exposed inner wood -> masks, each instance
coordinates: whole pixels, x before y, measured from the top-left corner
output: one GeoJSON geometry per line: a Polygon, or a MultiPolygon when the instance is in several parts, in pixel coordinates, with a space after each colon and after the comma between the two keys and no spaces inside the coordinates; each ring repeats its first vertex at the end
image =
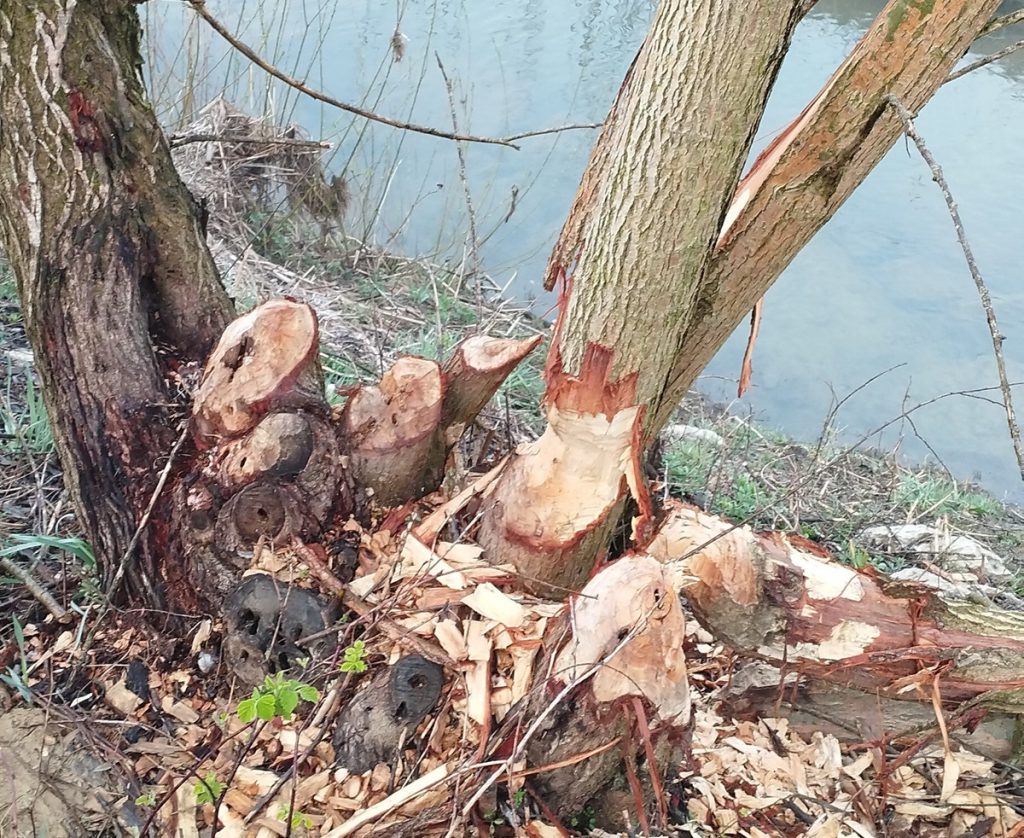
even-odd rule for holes
{"type": "Polygon", "coordinates": [[[807,540],[779,533],[757,534],[744,527],[722,534],[728,524],[699,510],[681,506],[675,509],[649,548],[650,554],[667,562],[699,621],[715,636],[739,652],[752,655],[826,681],[898,699],[931,701],[932,680],[939,676],[944,700],[956,702],[974,698],[991,691],[1009,691],[1018,695],[1024,690],[1024,614],[971,602],[945,601],[931,588],[911,583],[890,581],[872,569],[858,570],[836,562],[807,540]]]}
{"type": "Polygon", "coordinates": [[[310,306],[281,299],[266,302],[229,324],[206,366],[202,382],[196,394],[193,410],[194,435],[200,444],[209,445],[222,437],[233,438],[248,432],[270,411],[309,400],[311,393],[319,392],[321,400],[323,388],[317,353],[319,348],[317,319],[310,306]]]}
{"type": "Polygon", "coordinates": [[[444,442],[440,424],[445,387],[440,368],[436,362],[420,358],[406,357],[399,359],[382,377],[379,384],[362,387],[348,399],[341,421],[355,483],[369,491],[381,505],[393,505],[423,494],[438,485],[444,465],[444,442]]]}
{"type": "Polygon", "coordinates": [[[525,340],[498,338],[485,335],[475,335],[461,342],[445,365],[444,374],[447,387],[444,397],[441,422],[445,429],[446,443],[450,446],[456,442],[466,427],[479,413],[509,374],[543,339],[541,335],[525,340]]]}
{"type": "Polygon", "coordinates": [[[299,474],[308,463],[314,447],[314,436],[308,418],[300,413],[272,413],[267,416],[244,438],[226,444],[220,449],[218,475],[220,484],[226,487],[243,485],[261,476],[273,478],[293,477],[299,474]]]}
{"type": "MultiPolygon", "coordinates": [[[[544,771],[531,778],[542,797],[560,812],[576,811],[591,801],[599,808],[602,822],[624,827],[623,807],[634,820],[657,819],[657,790],[676,768],[690,722],[691,708],[683,650],[684,618],[667,569],[648,556],[626,556],[598,572],[571,603],[572,614],[567,621],[569,636],[557,654],[543,690],[535,690],[526,715],[529,720],[554,705],[554,710],[526,751],[528,767],[552,766],[566,759],[570,764],[544,771]],[[642,792],[639,804],[628,788],[626,778],[634,764],[642,766],[639,783],[642,792]],[[633,702],[641,708],[648,733],[639,730],[633,702]],[[561,694],[571,684],[569,696],[561,694]]],[[[566,627],[555,624],[550,634],[561,637],[566,627]]],[[[546,671],[543,663],[534,668],[535,673],[546,671]]]]}
{"type": "Polygon", "coordinates": [[[590,554],[588,563],[571,560],[587,535],[597,530],[617,504],[633,466],[634,433],[639,407],[627,407],[612,416],[585,414],[551,405],[548,409],[548,425],[540,439],[521,446],[486,498],[485,509],[478,538],[492,562],[510,562],[519,569],[525,587],[538,593],[562,598],[566,591],[578,590],[590,574],[596,555],[590,554]]]}

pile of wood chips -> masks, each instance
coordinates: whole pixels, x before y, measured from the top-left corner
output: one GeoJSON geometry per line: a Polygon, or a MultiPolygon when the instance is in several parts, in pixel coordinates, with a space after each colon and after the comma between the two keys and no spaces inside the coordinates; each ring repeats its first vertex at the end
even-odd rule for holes
{"type": "MultiPolygon", "coordinates": [[[[224,688],[231,679],[202,673],[194,661],[217,635],[218,625],[200,621],[190,637],[192,656],[184,665],[161,672],[156,645],[141,629],[110,625],[100,631],[88,658],[88,673],[103,695],[90,714],[119,735],[137,725],[132,743],[109,735],[144,786],[135,807],[143,822],[155,806],[159,832],[189,838],[213,825],[213,805],[196,801],[196,779],[213,773],[225,787],[218,837],[397,835],[420,812],[453,801],[456,815],[468,801],[456,787],[475,775],[463,770],[487,754],[487,736],[531,689],[534,665],[545,630],[563,606],[513,591],[511,568],[488,566],[475,545],[434,540],[432,548],[417,538],[382,531],[361,534],[360,571],[348,590],[378,612],[366,634],[368,673],[333,679],[315,707],[304,705],[294,721],[273,720],[252,737],[254,727],[238,720],[237,705],[248,694],[224,688]],[[401,759],[358,776],[335,765],[331,726],[342,696],[409,651],[445,663],[447,683],[438,708],[422,722],[401,759]],[[148,692],[128,682],[125,661],[148,661],[148,692]],[[285,773],[298,756],[298,777],[285,773]]],[[[705,630],[688,620],[686,647],[694,705],[692,760],[680,771],[690,823],[676,827],[679,835],[934,836],[1024,835],[1024,819],[997,794],[992,762],[950,746],[922,748],[894,771],[888,763],[898,756],[869,743],[847,753],[831,735],[800,736],[784,718],[737,721],[719,716],[715,696],[728,682],[735,660],[705,630]]],[[[506,805],[489,814],[495,835],[542,837],[568,834],[543,819],[522,789],[525,764],[502,765],[492,760],[483,777],[498,769],[516,807],[506,805]]],[[[67,630],[53,639],[42,626],[25,626],[26,659],[36,672],[61,670],[80,657],[81,634],[67,630]]],[[[257,550],[252,570],[313,586],[325,569],[305,562],[303,552],[257,550]]],[[[497,799],[484,796],[479,807],[484,813],[497,799]]]]}

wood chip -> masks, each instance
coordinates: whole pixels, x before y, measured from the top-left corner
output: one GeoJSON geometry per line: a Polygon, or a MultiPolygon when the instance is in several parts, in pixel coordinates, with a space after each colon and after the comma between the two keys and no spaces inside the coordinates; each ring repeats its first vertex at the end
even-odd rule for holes
{"type": "Polygon", "coordinates": [[[510,628],[520,627],[527,620],[528,612],[526,608],[490,583],[486,582],[477,586],[473,593],[463,599],[463,603],[481,615],[510,628]]]}

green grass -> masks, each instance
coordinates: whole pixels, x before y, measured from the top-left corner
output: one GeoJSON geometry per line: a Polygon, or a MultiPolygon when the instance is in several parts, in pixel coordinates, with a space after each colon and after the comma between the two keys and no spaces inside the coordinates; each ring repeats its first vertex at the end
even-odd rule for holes
{"type": "Polygon", "coordinates": [[[964,517],[981,518],[998,514],[1002,507],[993,497],[974,491],[962,489],[956,482],[943,477],[920,474],[904,475],[896,491],[895,496],[897,503],[919,514],[930,516],[937,515],[948,515],[956,517],[964,517]]]}
{"type": "Polygon", "coordinates": [[[53,449],[54,440],[40,390],[29,375],[19,399],[17,392],[17,377],[9,366],[2,405],[0,407],[0,449],[14,452],[25,451],[35,454],[47,454],[53,449]]]}
{"type": "Polygon", "coordinates": [[[19,298],[14,274],[8,263],[0,256],[0,302],[5,303],[17,303],[19,298]]]}

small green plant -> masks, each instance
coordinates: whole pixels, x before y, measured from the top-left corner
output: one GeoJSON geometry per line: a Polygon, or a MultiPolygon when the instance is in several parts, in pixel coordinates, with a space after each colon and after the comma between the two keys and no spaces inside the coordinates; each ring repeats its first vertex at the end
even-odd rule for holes
{"type": "Polygon", "coordinates": [[[872,557],[868,552],[858,547],[852,540],[847,543],[846,548],[842,553],[840,558],[858,570],[863,569],[872,563],[872,557]]]}
{"type": "Polygon", "coordinates": [[[27,704],[32,704],[32,694],[27,683],[27,680],[31,670],[28,663],[24,632],[21,624],[17,617],[12,615],[12,626],[15,639],[19,652],[19,660],[17,664],[8,668],[7,673],[0,675],[0,681],[18,692],[27,704]]]}
{"type": "Polygon", "coordinates": [[[237,715],[242,722],[247,723],[257,719],[268,722],[277,717],[285,721],[290,721],[300,701],[315,702],[319,700],[319,693],[314,687],[293,679],[285,679],[282,673],[266,677],[263,684],[253,689],[251,697],[240,702],[237,709],[237,715]]]}
{"type": "Polygon", "coordinates": [[[355,640],[353,644],[346,648],[343,653],[343,659],[340,665],[340,671],[348,673],[362,673],[367,671],[368,665],[365,660],[368,651],[363,640],[355,640]]]}
{"type": "Polygon", "coordinates": [[[582,832],[589,832],[596,827],[596,813],[593,807],[588,805],[579,813],[569,818],[567,824],[570,828],[578,830],[582,832]]]}
{"type": "Polygon", "coordinates": [[[312,818],[300,811],[293,814],[288,806],[282,804],[279,808],[277,814],[278,820],[290,824],[293,829],[303,828],[308,830],[313,828],[312,818]]]}
{"type": "Polygon", "coordinates": [[[525,802],[526,793],[525,789],[518,789],[513,795],[513,800],[514,806],[518,809],[522,808],[525,802]]]}
{"type": "Polygon", "coordinates": [[[215,772],[209,771],[206,776],[195,783],[193,790],[196,801],[200,805],[209,803],[213,804],[219,799],[224,790],[224,784],[219,781],[215,772]]]}
{"type": "Polygon", "coordinates": [[[134,801],[137,806],[146,807],[151,807],[156,805],[156,795],[151,789],[138,796],[134,801]]]}
{"type": "Polygon", "coordinates": [[[79,559],[85,569],[90,572],[95,572],[97,567],[95,555],[90,545],[82,539],[74,537],[62,537],[37,534],[24,534],[16,533],[8,536],[9,544],[0,549],[0,556],[9,557],[28,550],[49,548],[68,553],[79,559]]]}

